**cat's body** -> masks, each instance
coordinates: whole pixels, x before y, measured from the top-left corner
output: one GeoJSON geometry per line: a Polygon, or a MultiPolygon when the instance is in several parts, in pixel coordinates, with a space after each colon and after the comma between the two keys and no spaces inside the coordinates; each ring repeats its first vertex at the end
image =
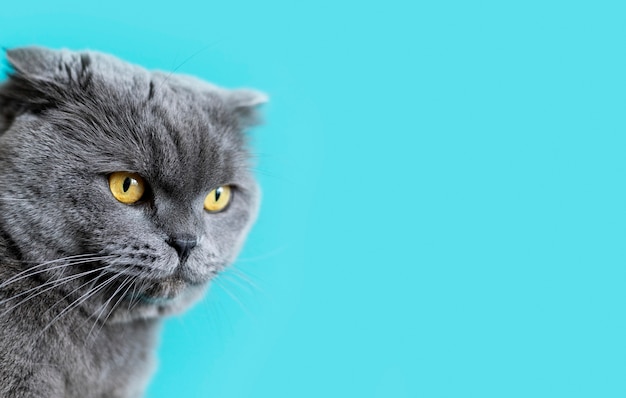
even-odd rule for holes
{"type": "Polygon", "coordinates": [[[254,107],[265,101],[264,95],[248,90],[227,91],[189,77],[147,71],[103,54],[26,48],[7,52],[15,72],[0,88],[0,295],[0,397],[128,398],[141,397],[154,366],[153,352],[162,316],[182,311],[202,296],[211,278],[235,258],[258,208],[258,191],[248,166],[243,130],[254,121],[254,107]],[[136,198],[126,198],[140,187],[136,198]],[[115,175],[123,175],[118,185],[115,175]]]}
{"type": "MultiPolygon", "coordinates": [[[[10,313],[0,329],[0,397],[49,397],[54,398],[63,397],[101,398],[118,397],[141,397],[154,367],[153,350],[159,323],[156,319],[120,324],[94,324],[95,319],[90,319],[86,313],[76,310],[62,315],[62,321],[57,322],[53,319],[71,304],[71,300],[63,298],[63,294],[51,291],[40,295],[27,306],[20,306],[10,313]],[[51,323],[55,322],[42,334],[38,333],[51,323]],[[55,306],[53,310],[49,311],[50,306],[55,306]]],[[[19,287],[26,289],[36,287],[31,284],[19,283],[19,287]]],[[[8,298],[5,293],[0,299],[8,298]]]]}

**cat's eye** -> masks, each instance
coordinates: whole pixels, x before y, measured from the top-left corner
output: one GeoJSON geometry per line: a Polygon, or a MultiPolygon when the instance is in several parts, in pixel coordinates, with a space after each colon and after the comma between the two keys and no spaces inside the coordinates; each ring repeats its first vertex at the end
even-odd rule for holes
{"type": "Polygon", "coordinates": [[[127,172],[114,172],[109,177],[109,187],[115,199],[125,204],[133,204],[139,201],[145,193],[145,183],[141,176],[135,173],[127,172]]]}
{"type": "Polygon", "coordinates": [[[206,197],[204,201],[204,209],[209,212],[212,213],[220,212],[226,208],[230,202],[232,197],[232,191],[231,186],[225,185],[217,188],[211,191],[206,197]]]}

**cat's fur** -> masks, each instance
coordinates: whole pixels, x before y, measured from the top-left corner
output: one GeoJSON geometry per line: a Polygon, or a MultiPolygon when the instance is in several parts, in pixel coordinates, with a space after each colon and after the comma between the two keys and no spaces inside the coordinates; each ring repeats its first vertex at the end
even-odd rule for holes
{"type": "Polygon", "coordinates": [[[234,259],[256,214],[259,200],[257,186],[249,170],[244,130],[255,122],[254,108],[267,100],[263,94],[250,90],[225,90],[191,77],[146,70],[105,54],[29,47],[6,51],[13,72],[0,88],[0,397],[85,398],[141,397],[153,368],[153,349],[162,316],[182,311],[202,295],[211,278],[234,259]],[[134,206],[118,203],[109,190],[107,176],[117,170],[139,173],[149,185],[149,198],[134,206]],[[203,199],[211,190],[226,183],[235,187],[232,201],[225,211],[213,214],[203,211],[203,199]],[[199,243],[182,262],[175,249],[166,242],[173,237],[195,237],[199,243]]]}

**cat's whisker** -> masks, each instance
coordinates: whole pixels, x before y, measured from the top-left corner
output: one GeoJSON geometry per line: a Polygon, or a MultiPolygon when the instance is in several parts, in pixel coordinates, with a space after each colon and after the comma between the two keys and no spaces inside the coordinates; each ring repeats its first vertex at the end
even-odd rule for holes
{"type": "MultiPolygon", "coordinates": [[[[111,315],[126,296],[128,292],[133,284],[133,279],[131,278],[128,284],[128,286],[124,292],[119,294],[119,297],[115,303],[113,304],[108,312],[107,316],[105,318],[101,323],[101,325],[100,329],[102,328],[107,321],[111,315]]],[[[121,284],[123,285],[129,280],[127,279],[121,284]]]]}
{"type": "MultiPolygon", "coordinates": [[[[118,288],[111,297],[112,298],[119,294],[119,297],[113,305],[108,309],[107,314],[104,320],[100,321],[99,318],[100,316],[97,317],[95,322],[87,336],[88,340],[94,328],[98,322],[100,326],[98,330],[94,335],[95,338],[100,332],[113,312],[114,312],[116,308],[123,299],[127,293],[133,283],[133,279],[129,276],[122,282],[118,288]],[[121,294],[121,290],[128,281],[128,286],[125,291],[121,294]]],[[[110,300],[110,298],[104,308],[106,309],[110,300]]]]}
{"type": "Polygon", "coordinates": [[[116,257],[114,256],[108,256],[92,254],[82,254],[84,255],[79,255],[48,261],[26,269],[1,283],[0,284],[0,290],[10,284],[46,271],[62,268],[93,261],[101,260],[116,257]],[[43,270],[38,270],[35,272],[31,272],[40,268],[63,261],[68,261],[68,263],[57,266],[44,268],[43,270]],[[71,262],[76,259],[79,262],[71,262]]]}
{"type": "Polygon", "coordinates": [[[64,283],[74,280],[78,279],[82,276],[73,275],[60,282],[57,281],[49,287],[40,291],[43,285],[36,287],[20,293],[7,299],[0,301],[0,304],[4,304],[26,294],[32,293],[24,299],[0,313],[0,318],[6,315],[25,303],[42,294],[58,287],[64,283]]]}
{"type": "Polygon", "coordinates": [[[50,312],[52,309],[80,290],[84,287],[88,285],[92,285],[86,289],[88,290],[88,291],[94,288],[94,286],[98,283],[99,279],[105,274],[98,274],[93,280],[89,280],[79,286],[60,299],[46,310],[46,313],[50,312]]]}
{"type": "Polygon", "coordinates": [[[226,272],[221,274],[220,274],[219,278],[227,281],[248,292],[255,291],[262,291],[258,286],[243,278],[235,274],[230,273],[226,272]]]}
{"type": "Polygon", "coordinates": [[[282,245],[265,253],[259,254],[255,256],[251,257],[240,257],[236,259],[236,262],[250,262],[268,259],[280,254],[284,252],[288,247],[288,245],[282,245]]]}
{"type": "Polygon", "coordinates": [[[239,305],[246,314],[252,316],[252,315],[248,309],[239,298],[238,298],[228,289],[225,286],[222,282],[224,281],[222,281],[217,280],[220,278],[215,278],[213,281],[229,296],[239,305]]]}
{"type": "MultiPolygon", "coordinates": [[[[240,278],[247,283],[252,287],[260,291],[262,291],[258,284],[252,279],[260,280],[260,278],[245,272],[242,268],[236,265],[241,261],[238,259],[231,265],[224,259],[222,262],[218,263],[219,275],[221,276],[225,274],[234,273],[240,278]]],[[[274,255],[277,253],[273,252],[266,255],[260,256],[257,258],[263,258],[270,255],[274,255]]],[[[252,261],[258,259],[256,258],[249,258],[244,260],[252,261]]]]}
{"type": "Polygon", "coordinates": [[[54,287],[58,287],[67,282],[81,278],[81,277],[85,275],[79,274],[74,274],[60,278],[51,280],[44,283],[23,291],[8,298],[0,300],[0,305],[7,303],[15,299],[31,293],[38,291],[42,288],[52,285],[54,289],[54,287]]]}
{"type": "MultiPolygon", "coordinates": [[[[209,306],[207,310],[207,315],[216,319],[215,329],[220,331],[220,335],[223,339],[225,334],[221,333],[225,330],[233,331],[233,324],[232,320],[229,316],[230,312],[226,308],[225,302],[215,296],[209,296],[213,300],[208,300],[206,301],[209,306]]],[[[217,287],[221,288],[221,284],[217,287]]]]}
{"type": "Polygon", "coordinates": [[[215,47],[221,41],[215,41],[215,42],[208,44],[201,48],[197,51],[189,56],[180,63],[177,67],[172,69],[163,80],[159,86],[160,89],[175,73],[177,71],[188,62],[195,57],[201,53],[211,48],[211,47],[215,47]]]}
{"type": "MultiPolygon", "coordinates": [[[[140,283],[139,290],[139,291],[143,291],[148,283],[148,280],[146,279],[138,279],[140,283]]],[[[142,300],[138,297],[134,297],[134,301],[135,300],[130,309],[132,311],[141,301],[142,300]]],[[[132,296],[131,299],[131,303],[133,299],[133,297],[132,296]]]]}
{"type": "MultiPolygon", "coordinates": [[[[84,297],[78,305],[83,303],[92,297],[96,294],[103,291],[116,280],[122,276],[114,272],[111,276],[90,292],[88,292],[88,295],[84,297]]],[[[94,314],[92,314],[88,317],[86,317],[80,325],[82,327],[85,323],[89,321],[94,314]]],[[[87,338],[85,341],[86,342],[87,338]]]]}
{"type": "Polygon", "coordinates": [[[219,319],[220,315],[221,308],[219,305],[219,303],[214,300],[205,299],[199,304],[203,307],[204,314],[207,318],[210,324],[211,329],[215,332],[214,336],[220,343],[224,342],[224,337],[220,325],[225,324],[219,319]]]}
{"type": "Polygon", "coordinates": [[[265,282],[262,279],[255,275],[252,275],[249,271],[245,271],[241,268],[236,266],[229,267],[229,269],[237,278],[244,282],[252,288],[259,292],[265,292],[262,286],[265,282]]]}
{"type": "Polygon", "coordinates": [[[137,283],[133,283],[133,288],[132,292],[128,301],[129,301],[128,306],[128,310],[131,311],[133,302],[133,300],[136,296],[136,293],[137,283]]]}
{"type": "Polygon", "coordinates": [[[83,253],[81,254],[73,255],[65,257],[57,258],[52,260],[44,261],[43,263],[38,261],[34,261],[20,260],[21,263],[30,264],[35,264],[39,265],[48,264],[54,263],[67,260],[70,259],[75,259],[91,256],[95,256],[104,255],[101,253],[83,253]]]}
{"type": "MultiPolygon", "coordinates": [[[[100,317],[103,313],[107,307],[107,306],[110,301],[115,296],[111,295],[107,301],[103,304],[99,308],[98,312],[95,312],[85,319],[85,322],[89,321],[95,314],[96,317],[93,324],[90,329],[85,339],[85,342],[89,340],[90,336],[98,322],[100,317]]],[[[111,278],[106,285],[110,285],[111,284],[113,280],[117,279],[122,276],[120,274],[116,274],[115,277],[111,278]]],[[[105,285],[101,287],[104,289],[105,285]]]]}
{"type": "MultiPolygon", "coordinates": [[[[92,326],[87,335],[86,340],[88,340],[97,324],[100,323],[100,318],[104,313],[107,309],[110,303],[121,290],[129,280],[132,280],[132,276],[127,276],[124,280],[110,296],[108,300],[102,305],[100,310],[97,315],[93,325],[92,326]]],[[[106,318],[107,319],[113,311],[111,308],[106,318]]],[[[116,275],[121,275],[120,273],[116,275]]]]}
{"type": "Polygon", "coordinates": [[[6,310],[0,314],[0,318],[26,302],[31,300],[39,295],[56,288],[68,282],[76,280],[92,273],[104,270],[107,267],[102,267],[80,273],[49,281],[43,284],[19,293],[1,301],[0,304],[6,303],[24,295],[31,293],[32,294],[6,310]],[[45,286],[50,286],[43,290],[39,290],[45,286]]]}
{"type": "MultiPolygon", "coordinates": [[[[88,281],[73,290],[61,299],[56,302],[55,304],[48,308],[47,312],[51,311],[54,307],[85,286],[91,284],[92,286],[82,295],[71,303],[56,316],[41,330],[40,335],[42,334],[49,328],[59,319],[65,314],[72,309],[75,308],[84,302],[87,298],[91,297],[91,293],[94,286],[102,275],[98,275],[93,281],[88,281]]],[[[95,291],[97,292],[99,290],[100,286],[95,291]]]]}
{"type": "MultiPolygon", "coordinates": [[[[71,281],[90,274],[96,272],[101,271],[109,267],[105,265],[105,266],[96,268],[78,273],[65,276],[58,278],[54,278],[34,287],[35,288],[28,289],[7,299],[0,300],[0,304],[3,304],[9,301],[33,291],[37,290],[50,285],[53,285],[52,288],[60,286],[63,283],[71,281]]],[[[79,265],[83,263],[88,263],[92,261],[87,261],[83,262],[77,262],[66,266],[70,266],[79,265]]],[[[28,277],[38,274],[45,271],[40,271],[27,276],[28,277]]],[[[44,291],[50,290],[49,288],[44,291]]]]}

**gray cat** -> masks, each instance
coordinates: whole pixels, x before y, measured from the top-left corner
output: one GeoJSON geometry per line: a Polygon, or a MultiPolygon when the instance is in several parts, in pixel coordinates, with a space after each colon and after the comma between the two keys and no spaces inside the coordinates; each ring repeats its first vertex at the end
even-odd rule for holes
{"type": "Polygon", "coordinates": [[[249,168],[244,130],[255,123],[255,108],[267,100],[263,94],[250,90],[225,90],[188,76],[148,71],[105,54],[29,47],[6,51],[13,72],[0,88],[0,397],[78,397],[141,397],[153,369],[153,350],[162,317],[182,311],[201,297],[211,279],[234,259],[256,215],[259,201],[258,189],[249,168]]]}

